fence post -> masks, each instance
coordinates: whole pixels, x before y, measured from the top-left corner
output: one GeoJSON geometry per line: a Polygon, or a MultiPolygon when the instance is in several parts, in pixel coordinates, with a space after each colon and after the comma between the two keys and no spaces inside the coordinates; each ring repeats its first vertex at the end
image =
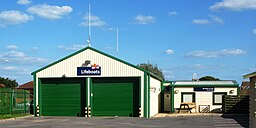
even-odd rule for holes
{"type": "Polygon", "coordinates": [[[8,89],[10,90],[8,91],[10,95],[10,114],[12,114],[12,109],[13,105],[12,107],[13,103],[13,90],[12,89],[8,89]]]}
{"type": "Polygon", "coordinates": [[[24,88],[23,93],[24,97],[23,95],[24,101],[24,113],[26,116],[26,93],[24,88]]]}

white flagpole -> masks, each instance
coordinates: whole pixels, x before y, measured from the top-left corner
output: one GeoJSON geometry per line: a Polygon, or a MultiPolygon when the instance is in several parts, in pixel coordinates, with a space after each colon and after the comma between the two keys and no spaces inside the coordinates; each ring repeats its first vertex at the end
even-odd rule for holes
{"type": "Polygon", "coordinates": [[[88,21],[88,31],[89,35],[88,40],[88,46],[91,47],[91,6],[89,3],[89,8],[88,21]]]}

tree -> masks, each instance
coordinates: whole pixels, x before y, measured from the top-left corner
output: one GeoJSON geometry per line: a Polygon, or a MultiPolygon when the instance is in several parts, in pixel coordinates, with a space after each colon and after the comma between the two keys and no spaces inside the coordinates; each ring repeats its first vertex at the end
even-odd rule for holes
{"type": "Polygon", "coordinates": [[[16,87],[18,86],[18,82],[17,84],[16,80],[12,80],[8,78],[4,78],[0,77],[0,84],[4,84],[7,88],[11,88],[16,87]]]}
{"type": "Polygon", "coordinates": [[[212,76],[206,76],[199,78],[199,81],[219,81],[221,79],[217,78],[216,78],[212,76]]]}
{"type": "Polygon", "coordinates": [[[164,80],[164,76],[162,70],[157,67],[157,65],[153,66],[152,64],[147,64],[144,63],[136,65],[141,68],[154,74],[164,80]]]}

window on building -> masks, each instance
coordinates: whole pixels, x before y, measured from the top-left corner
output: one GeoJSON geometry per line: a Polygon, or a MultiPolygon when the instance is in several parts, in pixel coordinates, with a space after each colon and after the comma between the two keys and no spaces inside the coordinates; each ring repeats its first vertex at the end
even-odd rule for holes
{"type": "Polygon", "coordinates": [[[182,95],[181,103],[182,102],[195,102],[195,93],[190,93],[184,92],[180,94],[182,95]]]}
{"type": "Polygon", "coordinates": [[[223,95],[227,95],[227,93],[225,92],[213,92],[213,105],[222,105],[222,97],[223,95]]]}

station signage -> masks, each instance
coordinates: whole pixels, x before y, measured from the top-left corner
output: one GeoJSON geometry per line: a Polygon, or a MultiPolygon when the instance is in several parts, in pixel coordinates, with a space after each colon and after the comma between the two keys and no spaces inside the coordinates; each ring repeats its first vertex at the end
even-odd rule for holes
{"type": "Polygon", "coordinates": [[[194,91],[200,91],[213,92],[215,88],[213,87],[194,87],[194,91]]]}
{"type": "Polygon", "coordinates": [[[85,64],[82,65],[82,67],[77,67],[77,75],[79,76],[83,76],[87,75],[92,76],[97,75],[101,75],[101,67],[99,65],[95,64],[91,65],[93,64],[90,64],[90,61],[86,61],[85,64]]]}

